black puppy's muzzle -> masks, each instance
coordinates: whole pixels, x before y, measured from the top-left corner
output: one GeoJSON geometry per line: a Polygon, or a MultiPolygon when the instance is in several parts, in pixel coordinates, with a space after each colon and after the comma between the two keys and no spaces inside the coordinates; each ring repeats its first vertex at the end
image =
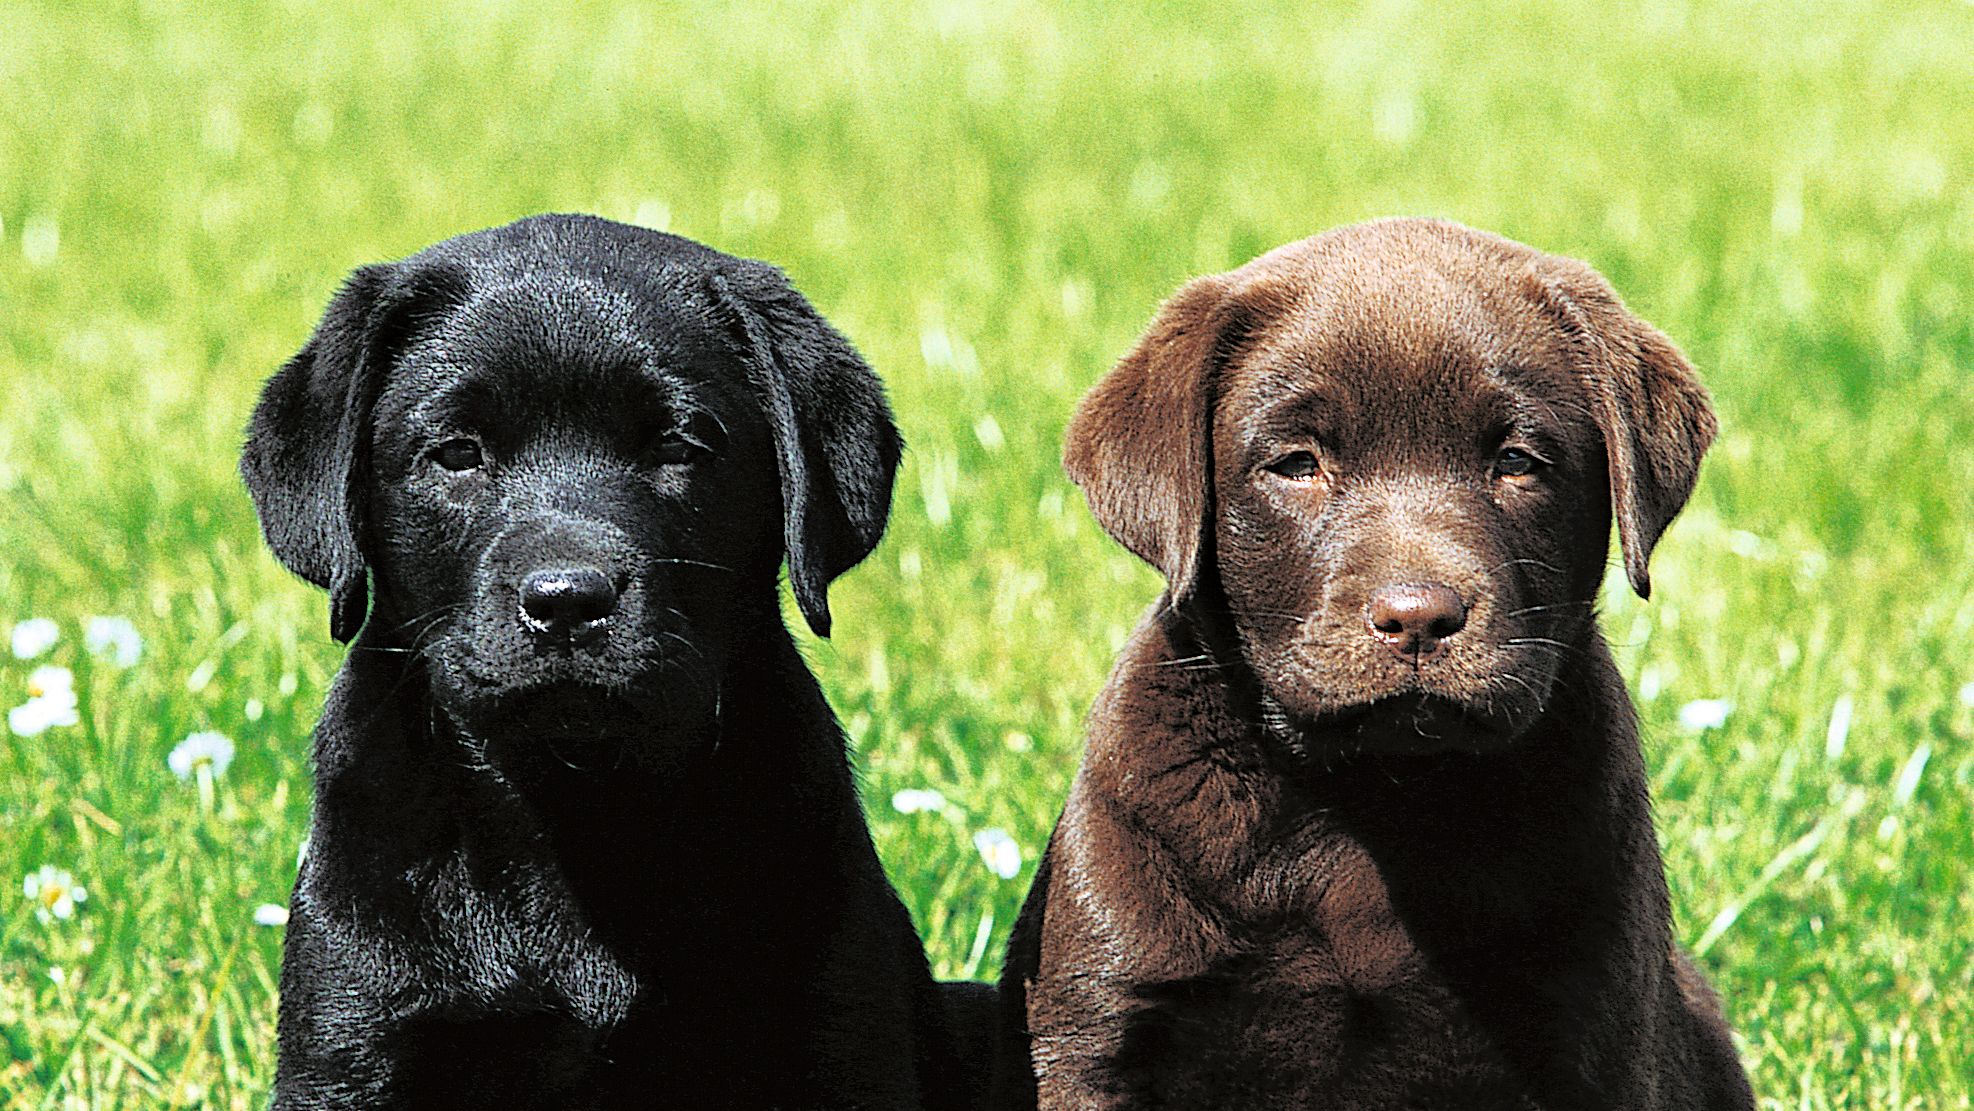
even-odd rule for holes
{"type": "Polygon", "coordinates": [[[608,573],[594,566],[559,566],[533,570],[524,576],[518,588],[519,619],[523,627],[537,639],[555,643],[587,643],[605,634],[618,606],[621,588],[608,573]]]}

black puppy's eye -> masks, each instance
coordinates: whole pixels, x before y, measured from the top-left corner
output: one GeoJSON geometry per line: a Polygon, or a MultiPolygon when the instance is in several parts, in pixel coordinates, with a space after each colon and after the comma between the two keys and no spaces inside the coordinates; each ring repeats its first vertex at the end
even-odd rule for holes
{"type": "Polygon", "coordinates": [[[702,445],[681,435],[671,434],[660,439],[652,448],[650,457],[654,463],[661,465],[674,465],[687,463],[708,450],[702,445]]]}
{"type": "Polygon", "coordinates": [[[1279,476],[1292,479],[1301,479],[1313,477],[1320,472],[1320,465],[1315,455],[1308,451],[1295,451],[1265,465],[1265,469],[1279,476]]]}
{"type": "Polygon", "coordinates": [[[1501,450],[1495,461],[1495,474],[1502,476],[1516,477],[1528,475],[1546,464],[1544,460],[1523,448],[1507,447],[1501,450]]]}
{"type": "Polygon", "coordinates": [[[466,438],[455,438],[442,443],[433,451],[433,458],[442,467],[449,471],[462,472],[476,469],[482,466],[484,461],[480,445],[474,440],[466,438]]]}

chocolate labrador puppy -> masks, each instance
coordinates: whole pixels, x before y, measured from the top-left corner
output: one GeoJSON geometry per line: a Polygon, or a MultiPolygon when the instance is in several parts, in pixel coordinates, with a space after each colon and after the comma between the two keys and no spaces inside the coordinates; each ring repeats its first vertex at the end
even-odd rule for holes
{"type": "Polygon", "coordinates": [[[356,270],[305,347],[270,382],[253,416],[242,468],[273,553],[331,595],[333,635],[353,642],[315,733],[316,792],[309,852],[295,888],[281,983],[276,1108],[493,1107],[926,1108],[960,1106],[958,1064],[920,944],[872,849],[838,726],[780,617],[777,577],[784,558],[802,616],[826,635],[828,584],[872,550],[885,526],[900,443],[877,378],[777,270],[675,237],[583,217],[545,216],[445,241],[405,261],[356,270]]]}
{"type": "Polygon", "coordinates": [[[1646,595],[1648,553],[1688,496],[1715,425],[1705,393],[1672,343],[1630,313],[1590,267],[1446,222],[1395,219],[1346,228],[1278,249],[1231,273],[1194,280],[1170,299],[1134,350],[1086,397],[1067,434],[1066,466],[1106,531],[1165,574],[1170,588],[1133,635],[1090,717],[1086,755],[1011,943],[1004,979],[1003,1102],[1048,1108],[1750,1109],[1754,1104],[1714,995],[1675,943],[1632,709],[1593,616],[1614,517],[1631,585],[1646,595]]]}

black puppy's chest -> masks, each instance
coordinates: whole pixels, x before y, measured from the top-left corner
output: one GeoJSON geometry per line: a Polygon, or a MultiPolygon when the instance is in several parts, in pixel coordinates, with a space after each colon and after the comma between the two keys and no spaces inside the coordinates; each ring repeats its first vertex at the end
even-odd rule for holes
{"type": "Polygon", "coordinates": [[[590,1030],[605,1031],[623,1022],[635,1006],[653,995],[650,977],[640,978],[587,927],[575,900],[554,870],[538,863],[494,865],[496,884],[490,885],[488,871],[461,852],[424,879],[425,934],[421,964],[438,982],[434,993],[444,999],[433,1009],[469,1015],[478,1007],[501,1013],[557,1013],[590,1030]]]}
{"type": "Polygon", "coordinates": [[[1344,954],[1318,931],[1267,940],[1217,961],[1201,975],[1139,986],[1140,1007],[1126,1020],[1112,1074],[1117,1088],[1133,1095],[1132,1106],[1167,1108],[1224,1106],[1260,1109],[1445,1109],[1533,1109],[1522,1080],[1476,1025],[1465,1017],[1455,993],[1408,948],[1395,948],[1375,971],[1360,966],[1361,954],[1344,954]]]}
{"type": "Polygon", "coordinates": [[[500,874],[501,883],[490,889],[463,853],[420,877],[421,929],[413,981],[400,993],[395,1022],[406,1091],[418,1100],[552,1107],[598,1087],[617,1068],[613,1051],[624,1027],[663,997],[584,929],[571,899],[550,874],[511,865],[500,874]]]}

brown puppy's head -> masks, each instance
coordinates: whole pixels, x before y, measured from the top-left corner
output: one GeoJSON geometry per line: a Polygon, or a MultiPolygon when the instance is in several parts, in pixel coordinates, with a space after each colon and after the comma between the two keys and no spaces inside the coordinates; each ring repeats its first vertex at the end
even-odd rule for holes
{"type": "Polygon", "coordinates": [[[1192,281],[1168,301],[1135,349],[1084,399],[1068,432],[1065,465],[1105,530],[1168,577],[1172,601],[1224,599],[1244,657],[1260,682],[1268,712],[1304,746],[1337,753],[1487,750],[1514,741],[1546,708],[1560,673],[1588,643],[1614,515],[1631,584],[1645,596],[1649,551],[1686,500],[1716,426],[1704,391],[1671,341],[1626,311],[1606,281],[1585,265],[1443,221],[1389,220],[1348,227],[1280,248],[1235,271],[1192,281]]]}

